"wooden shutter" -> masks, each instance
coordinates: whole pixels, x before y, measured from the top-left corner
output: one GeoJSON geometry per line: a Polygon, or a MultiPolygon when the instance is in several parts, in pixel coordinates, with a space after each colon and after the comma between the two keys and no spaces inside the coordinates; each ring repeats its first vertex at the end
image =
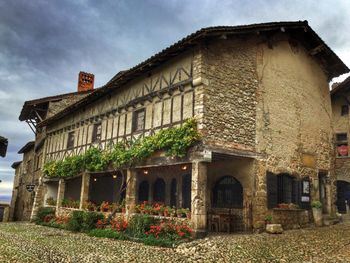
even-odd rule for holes
{"type": "Polygon", "coordinates": [[[271,209],[277,207],[277,176],[272,173],[268,172],[266,174],[267,196],[267,203],[268,209],[271,209]]]}

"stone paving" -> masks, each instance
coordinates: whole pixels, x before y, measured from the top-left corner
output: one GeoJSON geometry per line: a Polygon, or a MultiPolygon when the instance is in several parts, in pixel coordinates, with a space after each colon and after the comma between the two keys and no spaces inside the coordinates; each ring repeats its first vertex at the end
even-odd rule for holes
{"type": "Polygon", "coordinates": [[[77,234],[62,230],[33,225],[28,223],[0,223],[0,262],[95,262],[221,262],[350,262],[350,223],[344,223],[328,227],[303,229],[287,231],[280,235],[258,234],[212,235],[208,238],[181,245],[175,249],[151,247],[132,242],[90,237],[84,234],[77,234]]]}

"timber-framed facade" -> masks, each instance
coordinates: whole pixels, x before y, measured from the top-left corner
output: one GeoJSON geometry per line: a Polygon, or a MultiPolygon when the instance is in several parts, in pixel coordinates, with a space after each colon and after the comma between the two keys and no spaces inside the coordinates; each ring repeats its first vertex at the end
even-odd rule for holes
{"type": "Polygon", "coordinates": [[[96,173],[86,172],[68,179],[49,179],[42,176],[37,188],[32,217],[40,206],[47,205],[47,198],[55,199],[58,214],[61,210],[62,200],[70,197],[80,201],[80,210],[87,201],[99,202],[103,200],[115,202],[125,198],[127,215],[133,215],[136,204],[143,201],[158,202],[173,206],[190,208],[192,225],[198,235],[214,230],[249,230],[263,227],[266,215],[272,214],[276,221],[288,228],[309,223],[310,200],[320,200],[318,175],[324,174],[327,179],[327,199],[323,200],[326,214],[334,214],[335,177],[332,159],[334,148],[330,113],[331,105],[328,84],[332,78],[349,71],[345,65],[305,22],[299,21],[261,24],[233,27],[221,27],[205,28],[183,39],[133,68],[119,73],[104,86],[37,123],[36,130],[45,130],[42,157],[44,163],[83,153],[91,146],[105,148],[116,143],[154,134],[163,129],[181,126],[187,118],[196,118],[197,128],[202,137],[201,143],[190,149],[185,158],[170,158],[159,152],[136,166],[124,170],[128,180],[125,192],[117,196],[115,189],[121,182],[116,174],[108,170],[96,173]],[[299,207],[286,211],[277,207],[281,203],[295,203],[299,207]]]}

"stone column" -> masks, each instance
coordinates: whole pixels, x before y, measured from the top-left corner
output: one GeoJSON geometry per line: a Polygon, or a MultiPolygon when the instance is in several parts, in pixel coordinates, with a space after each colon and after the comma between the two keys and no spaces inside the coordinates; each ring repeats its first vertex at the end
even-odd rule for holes
{"type": "Polygon", "coordinates": [[[267,214],[267,194],[266,171],[267,173],[266,164],[266,160],[255,160],[254,166],[255,175],[254,173],[255,179],[255,185],[253,185],[254,200],[252,206],[253,220],[252,225],[254,229],[260,229],[264,228],[265,224],[265,217],[267,214]]]}
{"type": "Polygon", "coordinates": [[[203,162],[193,161],[192,166],[192,171],[191,194],[191,219],[194,229],[194,233],[196,237],[204,237],[207,233],[207,174],[207,164],[203,162]]]}
{"type": "Polygon", "coordinates": [[[64,199],[65,187],[65,183],[64,179],[60,179],[59,181],[58,188],[57,198],[56,211],[56,215],[58,212],[59,208],[61,208],[63,199],[64,199]]]}
{"type": "Polygon", "coordinates": [[[42,181],[42,177],[41,179],[40,177],[38,186],[36,189],[35,194],[32,211],[31,212],[30,220],[33,221],[36,217],[36,216],[38,209],[44,205],[44,184],[42,181]]]}
{"type": "Polygon", "coordinates": [[[79,208],[81,211],[84,207],[84,204],[89,201],[89,196],[90,178],[90,174],[85,172],[85,173],[82,174],[81,192],[80,197],[80,203],[79,208]]]}
{"type": "Polygon", "coordinates": [[[126,200],[125,198],[126,206],[126,215],[128,216],[133,213],[134,213],[136,202],[136,198],[137,198],[136,194],[137,180],[137,174],[136,170],[132,169],[127,169],[127,177],[126,196],[126,200]]]}

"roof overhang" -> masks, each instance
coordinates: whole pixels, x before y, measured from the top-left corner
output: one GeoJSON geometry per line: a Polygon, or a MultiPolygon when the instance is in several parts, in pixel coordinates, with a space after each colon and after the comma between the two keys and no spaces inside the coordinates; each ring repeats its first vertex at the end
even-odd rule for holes
{"type": "Polygon", "coordinates": [[[29,142],[21,148],[18,152],[18,154],[21,154],[27,152],[33,148],[35,143],[34,141],[31,141],[29,142]]]}
{"type": "Polygon", "coordinates": [[[11,166],[11,168],[15,169],[23,162],[21,161],[18,161],[14,162],[11,166]]]}
{"type": "Polygon", "coordinates": [[[1,157],[5,157],[6,155],[8,143],[8,140],[5,138],[1,136],[0,137],[0,155],[1,157]]]}
{"type": "Polygon", "coordinates": [[[108,83],[84,98],[61,111],[55,115],[41,122],[38,126],[45,126],[68,115],[70,113],[80,109],[84,106],[93,102],[115,90],[120,88],[126,83],[164,63],[170,59],[196,46],[203,40],[224,35],[244,35],[255,34],[253,35],[270,34],[276,32],[288,32],[302,43],[312,56],[316,57],[319,61],[323,61],[323,65],[328,74],[328,78],[331,79],[342,74],[349,72],[349,69],[343,62],[309,26],[307,21],[299,21],[295,22],[278,22],[257,24],[238,26],[224,26],[204,28],[186,37],[130,69],[117,74],[108,83]]]}

